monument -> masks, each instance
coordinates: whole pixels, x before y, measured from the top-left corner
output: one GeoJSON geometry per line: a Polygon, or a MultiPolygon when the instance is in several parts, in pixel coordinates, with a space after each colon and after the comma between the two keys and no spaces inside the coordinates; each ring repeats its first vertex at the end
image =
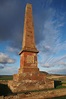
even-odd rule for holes
{"type": "Polygon", "coordinates": [[[14,74],[13,76],[13,80],[12,81],[8,81],[8,85],[12,91],[13,92],[15,93],[20,92],[30,91],[35,90],[39,90],[51,88],[54,88],[54,82],[49,80],[46,78],[46,74],[40,72],[37,66],[38,64],[37,57],[37,53],[39,52],[36,47],[34,36],[34,26],[33,22],[32,9],[32,5],[30,4],[28,4],[26,5],[25,14],[24,29],[23,36],[22,49],[19,54],[20,56],[20,67],[18,71],[18,74],[14,74]]]}

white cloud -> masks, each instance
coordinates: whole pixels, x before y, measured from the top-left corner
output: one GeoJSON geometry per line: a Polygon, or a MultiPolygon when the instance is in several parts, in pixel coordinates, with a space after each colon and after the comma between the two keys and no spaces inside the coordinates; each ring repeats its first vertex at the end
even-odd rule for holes
{"type": "Polygon", "coordinates": [[[61,43],[61,38],[62,34],[61,29],[64,25],[65,21],[64,23],[64,15],[63,17],[61,13],[61,16],[58,16],[58,14],[54,9],[50,8],[48,9],[47,9],[49,13],[49,15],[47,19],[47,20],[44,21],[44,29],[43,30],[44,40],[41,41],[37,46],[39,50],[39,52],[40,52],[38,56],[39,58],[39,64],[41,69],[41,66],[47,68],[51,68],[55,66],[61,66],[59,65],[65,66],[65,64],[64,59],[66,62],[66,55],[61,55],[60,51],[66,50],[66,41],[62,42],[61,43]],[[64,64],[59,63],[61,62],[61,59],[64,64]],[[57,55],[60,53],[60,56],[57,55]]]}
{"type": "Polygon", "coordinates": [[[14,53],[18,54],[19,52],[18,48],[8,46],[6,49],[8,52],[14,53]]]}
{"type": "Polygon", "coordinates": [[[10,64],[15,63],[15,59],[10,58],[8,55],[1,52],[0,53],[0,64],[10,64]]]}
{"type": "Polygon", "coordinates": [[[0,69],[3,69],[5,67],[1,65],[0,64],[0,69]]]}
{"type": "Polygon", "coordinates": [[[56,74],[66,74],[66,68],[58,68],[56,69],[52,69],[48,71],[49,73],[56,74]]]}
{"type": "Polygon", "coordinates": [[[46,63],[41,65],[41,66],[48,68],[50,67],[50,64],[46,63]]]}
{"type": "Polygon", "coordinates": [[[15,66],[13,66],[9,67],[11,66],[7,66],[2,69],[0,69],[0,75],[9,75],[7,74],[12,75],[18,72],[18,68],[15,66]]]}
{"type": "Polygon", "coordinates": [[[66,55],[64,55],[60,57],[61,56],[56,57],[52,56],[49,54],[46,55],[50,55],[46,57],[45,58],[46,54],[44,55],[45,54],[42,55],[41,53],[41,55],[42,56],[38,55],[43,58],[39,60],[39,65],[45,68],[51,68],[52,70],[53,66],[55,68],[56,66],[56,69],[58,65],[60,69],[61,68],[62,68],[66,66],[66,55]],[[41,61],[40,62],[40,60],[41,60],[41,61]]]}
{"type": "Polygon", "coordinates": [[[66,62],[62,61],[61,62],[60,60],[59,65],[66,66],[66,62]]]}

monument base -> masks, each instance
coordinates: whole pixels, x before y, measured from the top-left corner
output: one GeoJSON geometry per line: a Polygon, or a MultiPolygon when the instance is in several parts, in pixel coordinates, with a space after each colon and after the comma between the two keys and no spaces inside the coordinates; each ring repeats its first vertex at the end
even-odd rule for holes
{"type": "Polygon", "coordinates": [[[29,74],[24,74],[26,73],[20,74],[15,74],[12,81],[8,81],[8,85],[12,92],[15,93],[23,92],[30,91],[38,90],[47,89],[54,88],[54,81],[49,80],[46,78],[46,74],[42,73],[38,72],[40,73],[36,73],[32,74],[34,73],[30,74],[30,77],[29,74]]]}

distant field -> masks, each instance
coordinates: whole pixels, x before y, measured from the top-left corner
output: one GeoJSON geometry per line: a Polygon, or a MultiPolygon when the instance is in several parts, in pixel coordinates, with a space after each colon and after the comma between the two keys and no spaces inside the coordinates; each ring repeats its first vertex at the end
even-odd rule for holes
{"type": "Polygon", "coordinates": [[[13,76],[11,75],[0,75],[0,80],[12,80],[13,78],[13,76]]]}
{"type": "Polygon", "coordinates": [[[48,79],[57,80],[66,81],[66,76],[60,75],[48,75],[47,77],[48,79]]]}

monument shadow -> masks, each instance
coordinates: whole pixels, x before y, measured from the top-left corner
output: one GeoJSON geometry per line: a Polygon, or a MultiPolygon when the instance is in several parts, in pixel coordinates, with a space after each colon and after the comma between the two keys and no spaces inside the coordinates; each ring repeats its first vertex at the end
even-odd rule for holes
{"type": "Polygon", "coordinates": [[[9,88],[7,84],[0,84],[0,96],[7,96],[12,94],[12,92],[9,88]]]}

